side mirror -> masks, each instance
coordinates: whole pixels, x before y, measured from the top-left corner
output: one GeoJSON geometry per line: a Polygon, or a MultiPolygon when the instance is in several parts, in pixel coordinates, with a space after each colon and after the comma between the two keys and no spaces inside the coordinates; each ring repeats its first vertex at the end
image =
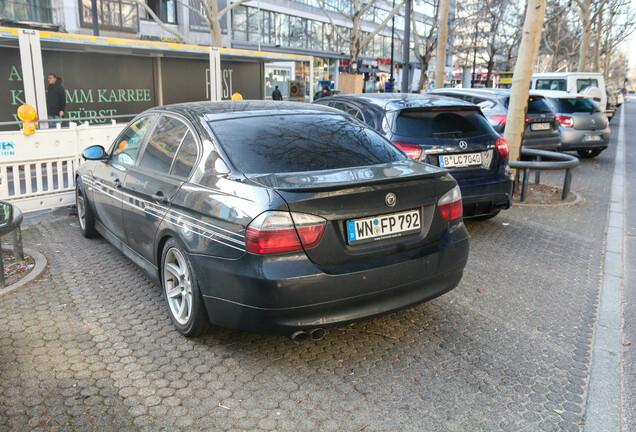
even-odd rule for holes
{"type": "Polygon", "coordinates": [[[104,159],[106,155],[105,149],[100,145],[94,145],[86,148],[82,153],[82,157],[86,160],[97,160],[104,159]]]}

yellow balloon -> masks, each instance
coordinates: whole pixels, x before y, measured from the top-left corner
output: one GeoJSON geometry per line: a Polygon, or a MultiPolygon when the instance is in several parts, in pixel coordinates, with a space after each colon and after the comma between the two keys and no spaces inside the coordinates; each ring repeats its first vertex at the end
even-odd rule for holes
{"type": "Polygon", "coordinates": [[[232,95],[231,99],[234,100],[243,100],[243,98],[241,94],[237,92],[236,92],[232,95]]]}

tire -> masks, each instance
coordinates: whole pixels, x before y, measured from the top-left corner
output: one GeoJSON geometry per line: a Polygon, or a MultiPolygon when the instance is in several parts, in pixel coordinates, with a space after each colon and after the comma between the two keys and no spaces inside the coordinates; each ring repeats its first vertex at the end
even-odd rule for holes
{"type": "Polygon", "coordinates": [[[78,178],[76,182],[76,200],[78,224],[79,224],[82,235],[87,238],[94,238],[99,235],[95,227],[95,218],[87,198],[86,197],[85,192],[80,180],[78,178]]]}
{"type": "Polygon", "coordinates": [[[597,156],[604,150],[602,149],[586,149],[582,150],[577,150],[577,152],[581,158],[592,158],[597,156]]]}
{"type": "Polygon", "coordinates": [[[183,336],[190,337],[202,336],[210,331],[211,326],[199,288],[197,280],[187,255],[175,239],[170,238],[166,243],[163,250],[161,264],[161,278],[163,295],[167,305],[169,315],[175,327],[183,336]]]}
{"type": "Polygon", "coordinates": [[[493,218],[499,214],[500,210],[498,210],[494,212],[489,214],[478,216],[470,219],[470,220],[477,221],[483,221],[488,220],[493,218]]]}

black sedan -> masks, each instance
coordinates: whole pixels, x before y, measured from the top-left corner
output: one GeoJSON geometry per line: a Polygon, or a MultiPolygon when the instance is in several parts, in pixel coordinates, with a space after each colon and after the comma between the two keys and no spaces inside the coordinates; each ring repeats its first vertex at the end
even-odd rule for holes
{"type": "Polygon", "coordinates": [[[76,179],[78,220],[85,237],[101,234],[144,270],[161,287],[174,325],[184,336],[201,336],[212,324],[256,332],[290,335],[297,342],[324,337],[326,328],[392,312],[429,300],[454,288],[460,281],[468,256],[469,240],[462,218],[462,203],[459,187],[447,170],[414,161],[373,130],[332,108],[297,103],[244,102],[196,103],[155,108],[142,113],[129,124],[107,150],[100,146],[86,148],[76,179]]]}
{"type": "Polygon", "coordinates": [[[328,105],[341,110],[363,121],[375,129],[414,159],[448,169],[457,180],[461,189],[464,216],[482,220],[494,217],[502,210],[511,207],[513,181],[508,165],[509,150],[507,142],[495,132],[476,105],[445,97],[409,94],[405,95],[387,93],[379,94],[346,95],[335,98],[321,98],[316,104],[328,105]]]}

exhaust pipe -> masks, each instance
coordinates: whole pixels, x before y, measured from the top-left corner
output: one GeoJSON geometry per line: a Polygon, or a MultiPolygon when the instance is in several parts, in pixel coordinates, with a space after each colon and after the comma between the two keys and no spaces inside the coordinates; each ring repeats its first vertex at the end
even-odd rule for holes
{"type": "Polygon", "coordinates": [[[320,340],[325,337],[327,331],[323,328],[316,328],[311,330],[309,334],[310,334],[311,339],[316,340],[320,340]]]}
{"type": "Polygon", "coordinates": [[[290,335],[291,340],[296,344],[300,344],[304,343],[309,340],[310,336],[310,334],[305,331],[301,330],[295,332],[290,335]]]}

